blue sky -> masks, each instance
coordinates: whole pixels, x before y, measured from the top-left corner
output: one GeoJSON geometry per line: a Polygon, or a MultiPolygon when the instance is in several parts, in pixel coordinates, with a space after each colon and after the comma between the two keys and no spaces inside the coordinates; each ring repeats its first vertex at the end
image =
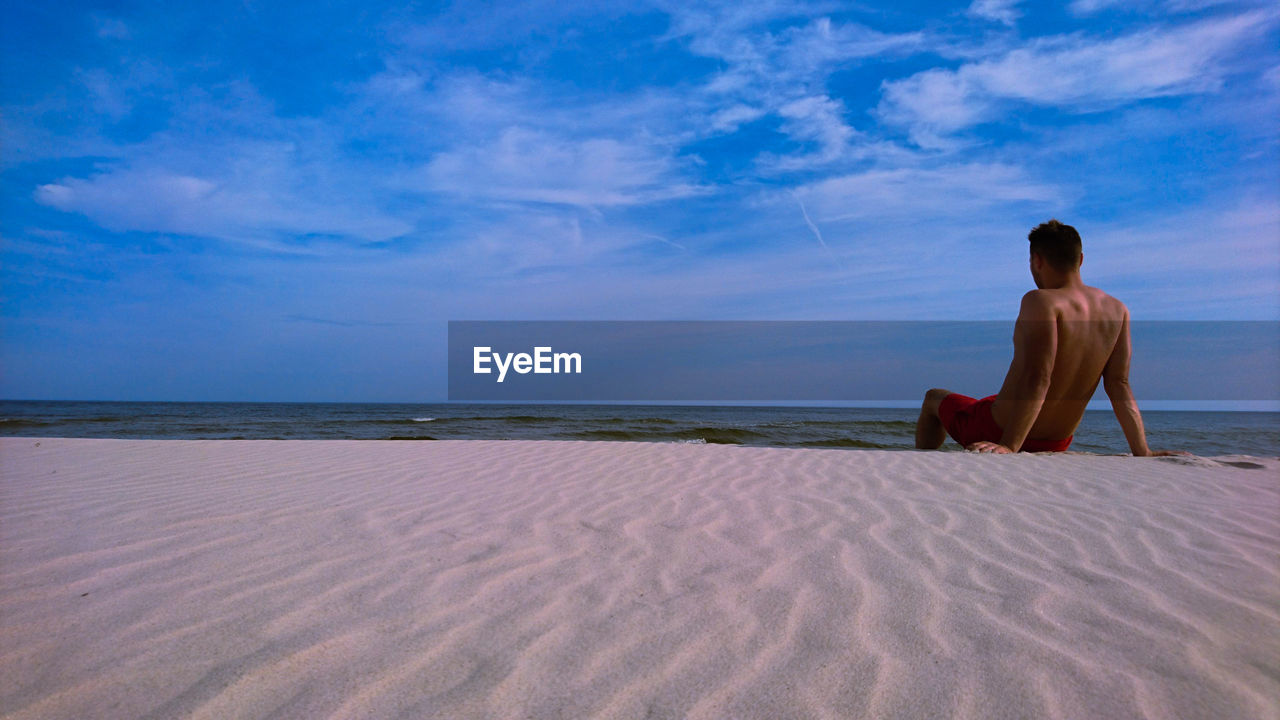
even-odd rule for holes
{"type": "Polygon", "coordinates": [[[1027,288],[1026,232],[1050,216],[1076,225],[1085,240],[1084,279],[1117,295],[1138,319],[1280,319],[1280,12],[1270,3],[1181,0],[934,3],[445,2],[441,3],[5,3],[0,68],[0,398],[422,401],[444,399],[447,319],[1011,320],[1027,288]]]}

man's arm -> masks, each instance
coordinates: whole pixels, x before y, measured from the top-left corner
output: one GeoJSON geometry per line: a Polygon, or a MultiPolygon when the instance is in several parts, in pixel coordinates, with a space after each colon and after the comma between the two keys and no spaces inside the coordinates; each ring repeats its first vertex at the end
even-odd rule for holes
{"type": "Polygon", "coordinates": [[[1103,371],[1103,386],[1134,456],[1147,456],[1152,454],[1147,444],[1142,418],[1128,381],[1128,376],[1131,354],[1131,345],[1129,315],[1126,309],[1123,319],[1121,330],[1115,346],[1103,371]]]}
{"type": "Polygon", "coordinates": [[[1039,414],[1049,389],[1057,350],[1057,330],[1056,313],[1044,294],[1032,290],[1024,296],[1014,331],[1014,357],[1002,389],[1005,398],[1012,401],[1009,407],[1009,419],[999,444],[1016,453],[1020,449],[1039,414]]]}

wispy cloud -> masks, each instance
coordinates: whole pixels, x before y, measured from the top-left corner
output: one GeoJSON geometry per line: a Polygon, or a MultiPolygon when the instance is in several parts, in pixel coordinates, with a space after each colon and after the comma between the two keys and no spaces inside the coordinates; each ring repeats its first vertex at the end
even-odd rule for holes
{"type": "Polygon", "coordinates": [[[1142,222],[1101,222],[1085,234],[1086,269],[1092,278],[1140,311],[1149,319],[1276,319],[1280,314],[1280,207],[1276,197],[1239,197],[1223,207],[1195,207],[1142,218],[1142,222]],[[1172,292],[1167,279],[1172,277],[1197,278],[1172,292]],[[1248,258],[1247,264],[1238,263],[1237,258],[1248,258]]]}
{"type": "Polygon", "coordinates": [[[785,171],[812,168],[855,157],[863,152],[862,144],[857,141],[864,136],[845,121],[847,111],[842,102],[824,95],[798,98],[777,108],[776,113],[782,119],[781,130],[803,148],[813,147],[812,150],[803,149],[798,152],[776,156],[770,153],[761,153],[761,168],[771,171],[785,171]]]}
{"type": "Polygon", "coordinates": [[[831,6],[763,2],[705,8],[686,7],[674,8],[672,36],[685,39],[691,52],[723,61],[725,68],[714,74],[701,88],[704,101],[725,107],[711,116],[710,132],[733,132],[741,123],[771,116],[780,121],[779,129],[797,146],[789,153],[763,152],[761,167],[770,172],[805,169],[857,157],[860,135],[842,101],[825,92],[828,77],[836,68],[845,70],[871,58],[903,56],[926,48],[924,33],[884,33],[855,22],[838,22],[822,14],[831,6]],[[778,20],[792,23],[779,30],[769,26],[778,20]]]}
{"type": "Polygon", "coordinates": [[[1272,13],[1253,12],[1242,15],[1211,19],[1171,29],[1152,30],[1101,41],[1078,35],[1044,38],[993,59],[964,64],[956,70],[930,69],[902,80],[885,82],[878,112],[887,121],[907,127],[916,144],[933,147],[945,143],[947,135],[981,123],[998,120],[1010,102],[1061,108],[1073,112],[1091,112],[1150,98],[1209,92],[1219,89],[1230,69],[1226,61],[1248,40],[1256,38],[1276,20],[1272,13]]]}
{"type": "Polygon", "coordinates": [[[1237,0],[1073,0],[1068,6],[1070,12],[1078,16],[1089,16],[1113,8],[1134,11],[1192,12],[1223,5],[1246,5],[1265,6],[1266,2],[1253,2],[1237,0]]]}
{"type": "Polygon", "coordinates": [[[1021,4],[1021,0],[974,0],[967,10],[969,15],[1011,26],[1015,25],[1017,20],[1021,15],[1021,10],[1017,7],[1021,4]]]}
{"type": "Polygon", "coordinates": [[[406,11],[396,14],[410,17],[389,23],[389,31],[395,40],[416,53],[491,48],[495,46],[526,45],[532,39],[584,21],[601,22],[610,19],[616,21],[629,15],[641,14],[648,10],[647,3],[631,7],[625,3],[600,3],[587,0],[524,0],[518,3],[507,0],[471,0],[431,10],[426,21],[406,11]]]}
{"type": "Polygon", "coordinates": [[[706,190],[681,180],[675,159],[656,154],[653,148],[641,143],[605,138],[569,140],[512,126],[487,144],[442,152],[434,157],[424,170],[425,187],[433,192],[479,199],[600,207],[642,204],[699,194],[706,190]]]}
{"type": "Polygon", "coordinates": [[[833,177],[802,186],[795,191],[825,220],[908,216],[924,219],[969,214],[980,208],[1028,203],[1046,208],[1062,204],[1066,199],[1064,192],[1050,183],[1035,179],[1019,166],[996,163],[969,163],[929,168],[906,168],[887,170],[873,170],[833,177]]]}
{"type": "Polygon", "coordinates": [[[1069,3],[1068,8],[1073,14],[1080,15],[1089,15],[1100,11],[1107,8],[1120,5],[1131,4],[1130,0],[1073,0],[1069,3]]]}
{"type": "Polygon", "coordinates": [[[317,193],[276,186],[269,172],[261,176],[220,178],[179,173],[156,167],[119,169],[82,178],[72,177],[38,186],[33,194],[38,202],[64,211],[78,213],[109,230],[159,233],[204,237],[257,244],[268,248],[298,250],[300,246],[273,242],[310,234],[334,235],[368,241],[381,241],[401,235],[412,229],[406,222],[370,213],[366,210],[322,203],[317,193]]]}
{"type": "Polygon", "coordinates": [[[716,111],[711,115],[710,126],[712,132],[718,134],[726,134],[734,132],[742,125],[756,120],[766,115],[767,111],[762,108],[741,103],[737,103],[716,111]]]}

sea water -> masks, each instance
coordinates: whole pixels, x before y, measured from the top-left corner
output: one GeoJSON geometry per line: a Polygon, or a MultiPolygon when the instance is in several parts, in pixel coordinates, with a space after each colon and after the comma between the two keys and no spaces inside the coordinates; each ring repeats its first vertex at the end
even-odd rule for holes
{"type": "MultiPolygon", "coordinates": [[[[912,449],[918,410],[898,408],[779,407],[618,405],[263,403],[0,401],[0,435],[39,437],[214,439],[365,439],[423,441],[454,439],[507,439],[715,443],[753,446],[912,449]]],[[[1181,449],[1200,455],[1243,454],[1265,456],[1280,455],[1280,412],[1143,411],[1149,443],[1153,449],[1181,449]]],[[[1070,449],[1103,454],[1128,453],[1128,446],[1111,411],[1087,411],[1070,449]]],[[[960,450],[949,438],[943,449],[960,450]]]]}

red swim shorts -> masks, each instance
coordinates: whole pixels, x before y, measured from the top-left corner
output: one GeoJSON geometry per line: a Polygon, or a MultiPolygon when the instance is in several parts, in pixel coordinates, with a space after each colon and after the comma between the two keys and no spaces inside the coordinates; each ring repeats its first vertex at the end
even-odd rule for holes
{"type": "MultiPolygon", "coordinates": [[[[971,444],[980,441],[1000,442],[1004,431],[992,417],[991,408],[997,396],[993,395],[978,400],[958,393],[951,393],[944,398],[939,405],[938,414],[947,432],[956,442],[966,447],[971,444]]],[[[1059,452],[1066,451],[1073,439],[1072,435],[1063,440],[1051,441],[1028,439],[1024,441],[1021,450],[1027,452],[1059,452]]]]}

